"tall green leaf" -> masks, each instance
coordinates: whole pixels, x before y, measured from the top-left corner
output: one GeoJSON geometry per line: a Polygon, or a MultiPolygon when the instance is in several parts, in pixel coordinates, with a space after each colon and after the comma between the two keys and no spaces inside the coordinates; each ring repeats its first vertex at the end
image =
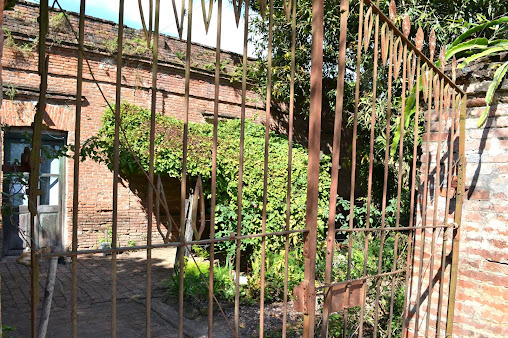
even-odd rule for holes
{"type": "Polygon", "coordinates": [[[492,83],[490,84],[486,94],[485,100],[486,102],[486,106],[482,114],[477,123],[477,127],[482,127],[485,123],[487,119],[493,97],[496,90],[501,83],[508,70],[508,60],[498,68],[495,73],[492,83]]]}
{"type": "Polygon", "coordinates": [[[476,38],[456,45],[448,49],[445,54],[445,59],[447,60],[458,53],[469,50],[482,49],[486,49],[488,46],[489,42],[487,38],[476,38]]]}
{"type": "MultiPolygon", "coordinates": [[[[399,142],[401,134],[401,128],[406,128],[409,126],[411,119],[415,112],[416,94],[416,85],[412,90],[410,96],[406,99],[404,113],[404,120],[402,123],[398,117],[396,124],[397,126],[394,134],[392,143],[390,153],[393,158],[399,146],[399,142]]],[[[416,120],[415,123],[419,123],[416,120]]]]}
{"type": "Polygon", "coordinates": [[[471,28],[459,36],[448,48],[452,48],[458,45],[464,40],[469,37],[476,33],[481,31],[492,26],[499,25],[499,24],[508,23],[508,17],[501,17],[501,18],[487,22],[483,24],[478,25],[471,28]]]}
{"type": "Polygon", "coordinates": [[[506,47],[493,47],[483,51],[479,53],[474,54],[471,56],[467,58],[461,63],[459,64],[457,68],[461,69],[471,62],[480,58],[483,57],[496,53],[504,51],[508,51],[508,46],[506,47]]]}

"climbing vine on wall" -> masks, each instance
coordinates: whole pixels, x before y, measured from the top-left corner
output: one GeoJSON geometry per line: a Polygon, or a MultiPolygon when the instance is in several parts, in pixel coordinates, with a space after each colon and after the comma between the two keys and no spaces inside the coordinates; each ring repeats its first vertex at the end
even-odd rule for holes
{"type": "MultiPolygon", "coordinates": [[[[221,237],[236,233],[239,159],[240,120],[221,120],[218,125],[216,236],[221,237]]],[[[245,138],[242,215],[242,233],[260,233],[262,224],[264,143],[265,127],[246,120],[245,125],[245,138]]],[[[121,125],[125,135],[120,134],[120,145],[119,162],[122,175],[127,176],[142,173],[129,150],[129,146],[142,164],[144,170],[148,171],[149,147],[150,111],[136,106],[123,103],[121,110],[121,125]]],[[[270,133],[267,218],[267,232],[284,230],[286,222],[286,210],[288,146],[287,136],[270,133]]],[[[155,158],[155,173],[181,179],[183,122],[174,118],[156,113],[155,158]]],[[[213,125],[198,123],[189,123],[187,170],[188,178],[193,179],[200,175],[203,179],[205,189],[210,199],[213,125]]],[[[291,228],[303,228],[305,223],[308,150],[296,143],[293,148],[291,215],[291,228]]],[[[114,126],[114,114],[109,108],[103,116],[102,127],[97,135],[86,141],[81,152],[82,158],[91,158],[112,168],[113,160],[114,126]]],[[[321,160],[319,210],[319,222],[320,234],[324,237],[324,227],[328,212],[330,176],[330,157],[324,154],[321,160]]],[[[283,248],[285,238],[280,236],[268,239],[268,249],[278,251],[283,248]]],[[[260,238],[242,240],[242,249],[255,251],[259,249],[260,238]]],[[[218,243],[219,249],[234,251],[234,242],[218,243]]]]}

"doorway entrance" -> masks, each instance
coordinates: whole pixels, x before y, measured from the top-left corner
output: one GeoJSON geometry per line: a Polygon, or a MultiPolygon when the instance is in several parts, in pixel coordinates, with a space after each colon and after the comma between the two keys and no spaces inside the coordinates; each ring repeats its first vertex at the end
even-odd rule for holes
{"type": "MultiPolygon", "coordinates": [[[[31,145],[31,131],[27,129],[9,129],[4,133],[3,200],[2,212],[3,228],[3,243],[2,256],[18,255],[29,246],[30,236],[30,218],[27,192],[29,168],[27,164],[31,145]]],[[[58,155],[58,151],[66,144],[66,132],[44,131],[42,139],[38,204],[36,222],[36,232],[34,240],[37,248],[46,247],[62,248],[63,212],[65,189],[65,158],[58,155]]]]}

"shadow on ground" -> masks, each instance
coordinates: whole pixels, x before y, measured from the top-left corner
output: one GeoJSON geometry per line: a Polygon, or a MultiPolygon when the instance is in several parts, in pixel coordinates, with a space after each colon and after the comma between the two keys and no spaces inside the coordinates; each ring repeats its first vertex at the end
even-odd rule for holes
{"type": "MultiPolygon", "coordinates": [[[[112,291],[111,276],[112,261],[111,256],[87,255],[78,258],[78,337],[105,337],[111,335],[111,295],[112,291]]],[[[117,260],[117,337],[146,337],[146,251],[120,253],[117,260]]],[[[15,329],[6,333],[6,337],[31,337],[30,306],[30,271],[28,267],[16,263],[15,259],[8,258],[0,262],[0,271],[2,279],[1,297],[2,323],[15,329]]],[[[163,286],[163,281],[171,277],[176,249],[165,249],[152,250],[151,317],[151,337],[178,337],[178,300],[165,296],[167,290],[163,286]]],[[[71,289],[72,285],[71,264],[58,265],[58,269],[47,337],[71,337],[71,289]]],[[[241,337],[259,336],[259,305],[241,305],[239,323],[241,337]]],[[[187,305],[184,310],[184,328],[184,334],[188,337],[208,337],[208,314],[201,314],[195,318],[187,315],[191,308],[187,305]]],[[[265,328],[276,333],[282,328],[282,304],[268,304],[265,308],[265,328]]],[[[213,337],[230,337],[234,336],[222,313],[217,308],[214,315],[213,337]]],[[[39,293],[42,301],[48,273],[49,262],[44,260],[40,264],[39,293]]],[[[231,326],[234,326],[234,308],[223,303],[225,315],[231,326]]],[[[290,309],[290,322],[300,321],[293,316],[290,309]]],[[[37,311],[40,316],[41,303],[37,311]]]]}
{"type": "MultiPolygon", "coordinates": [[[[79,257],[78,264],[78,331],[80,337],[109,336],[111,331],[111,256],[88,255],[79,257]]],[[[146,337],[145,319],[146,315],[146,252],[119,254],[117,262],[117,336],[122,337],[146,337]]],[[[6,336],[19,337],[30,337],[30,272],[28,267],[21,265],[10,259],[4,259],[0,265],[2,280],[2,323],[15,329],[6,336]]],[[[58,265],[58,269],[48,330],[48,337],[71,337],[71,263],[64,265],[58,265]]],[[[154,251],[152,270],[152,296],[154,300],[160,299],[164,293],[160,283],[171,275],[174,255],[154,251]]],[[[177,333],[174,327],[153,310],[151,330],[153,337],[171,337],[177,333]]],[[[42,261],[40,265],[39,293],[42,301],[49,266],[48,261],[42,261]]],[[[41,303],[38,307],[39,315],[41,303]]]]}

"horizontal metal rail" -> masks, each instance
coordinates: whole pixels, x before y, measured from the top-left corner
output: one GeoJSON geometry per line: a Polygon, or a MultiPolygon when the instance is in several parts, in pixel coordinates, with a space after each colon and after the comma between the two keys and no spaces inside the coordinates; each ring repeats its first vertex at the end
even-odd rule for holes
{"type": "Polygon", "coordinates": [[[452,223],[448,225],[425,226],[413,227],[396,227],[374,228],[354,228],[352,229],[348,228],[344,228],[336,229],[335,232],[365,232],[388,231],[403,231],[410,230],[429,229],[450,228],[456,226],[454,225],[456,224],[452,223]]]}
{"type": "MultiPolygon", "coordinates": [[[[234,235],[228,237],[224,237],[184,242],[173,242],[147,245],[124,247],[101,249],[81,250],[77,251],[55,252],[41,254],[37,255],[41,258],[47,258],[61,256],[61,257],[74,256],[84,254],[94,254],[133,251],[173,247],[180,247],[188,245],[200,245],[223,242],[264,237],[289,235],[299,233],[308,233],[309,229],[295,229],[275,232],[254,234],[238,236],[234,235]]],[[[343,229],[336,229],[335,232],[365,232],[388,231],[401,231],[425,229],[453,228],[456,223],[451,223],[448,225],[426,226],[412,227],[397,227],[375,228],[357,228],[351,229],[347,228],[343,229]]]]}
{"type": "Polygon", "coordinates": [[[399,270],[373,275],[367,275],[367,276],[355,279],[350,279],[345,281],[337,282],[325,285],[317,286],[316,285],[316,290],[320,290],[326,288],[339,285],[350,284],[354,282],[363,281],[370,279],[381,277],[384,277],[398,274],[406,271],[404,270],[406,269],[399,269],[399,270]]]}
{"type": "Polygon", "coordinates": [[[42,258],[46,258],[60,256],[64,257],[85,254],[109,253],[116,252],[134,251],[152,249],[174,247],[181,247],[189,245],[199,245],[231,241],[264,237],[271,236],[280,236],[298,233],[307,233],[309,229],[297,229],[293,230],[276,232],[245,235],[239,236],[233,235],[229,237],[225,237],[184,242],[173,242],[139,246],[111,248],[105,249],[80,250],[78,251],[54,252],[41,254],[37,255],[42,258]]]}

